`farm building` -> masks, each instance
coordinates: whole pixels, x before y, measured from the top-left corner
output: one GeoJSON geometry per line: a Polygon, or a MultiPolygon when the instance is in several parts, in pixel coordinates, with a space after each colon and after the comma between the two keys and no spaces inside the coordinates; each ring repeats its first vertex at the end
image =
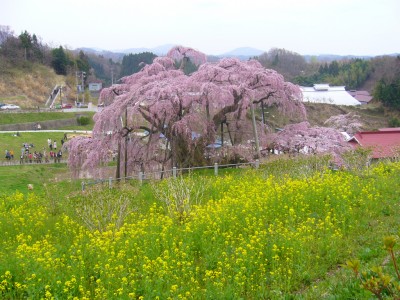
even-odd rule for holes
{"type": "Polygon", "coordinates": [[[371,148],[372,152],[372,158],[376,159],[385,158],[392,158],[400,156],[400,128],[384,128],[378,131],[372,131],[358,132],[348,141],[354,148],[359,147],[371,148]]]}
{"type": "Polygon", "coordinates": [[[348,91],[348,93],[362,104],[368,104],[373,98],[368,91],[363,91],[352,90],[348,91]]]}
{"type": "Polygon", "coordinates": [[[303,101],[313,103],[323,103],[337,105],[362,105],[359,101],[353,97],[346,91],[344,86],[332,86],[332,87],[328,84],[314,84],[314,87],[300,87],[303,95],[303,101]]]}

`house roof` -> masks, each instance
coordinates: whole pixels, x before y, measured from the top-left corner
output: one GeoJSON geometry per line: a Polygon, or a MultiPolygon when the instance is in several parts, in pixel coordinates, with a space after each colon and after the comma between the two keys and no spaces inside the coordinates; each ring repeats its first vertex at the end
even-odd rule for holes
{"type": "Polygon", "coordinates": [[[300,87],[303,95],[303,101],[305,102],[320,103],[324,103],[338,105],[359,105],[362,103],[353,97],[346,91],[344,86],[329,86],[329,84],[314,84],[314,87],[300,87]]]}
{"type": "Polygon", "coordinates": [[[368,103],[372,100],[373,96],[370,95],[368,91],[362,91],[352,90],[347,92],[356,99],[362,103],[368,103]]]}
{"type": "Polygon", "coordinates": [[[400,131],[400,127],[394,127],[390,128],[381,128],[377,130],[381,131],[400,131]]]}
{"type": "Polygon", "coordinates": [[[380,131],[375,131],[357,132],[348,142],[355,147],[359,146],[372,149],[372,158],[386,158],[395,156],[396,152],[400,152],[400,130],[398,129],[390,130],[387,128],[380,131]]]}

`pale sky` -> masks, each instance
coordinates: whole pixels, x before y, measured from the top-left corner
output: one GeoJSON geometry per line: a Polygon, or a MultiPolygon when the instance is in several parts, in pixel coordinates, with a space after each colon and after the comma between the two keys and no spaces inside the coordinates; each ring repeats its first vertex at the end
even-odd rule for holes
{"type": "Polygon", "coordinates": [[[251,47],[266,51],[274,47],[282,48],[302,54],[377,55],[400,53],[400,0],[217,0],[116,0],[112,1],[100,0],[0,0],[0,25],[9,25],[17,36],[24,30],[41,37],[42,41],[54,47],[61,45],[71,49],[82,47],[90,47],[111,50],[145,47],[152,48],[166,44],[175,44],[194,48],[207,54],[221,54],[240,47],[251,47]]]}

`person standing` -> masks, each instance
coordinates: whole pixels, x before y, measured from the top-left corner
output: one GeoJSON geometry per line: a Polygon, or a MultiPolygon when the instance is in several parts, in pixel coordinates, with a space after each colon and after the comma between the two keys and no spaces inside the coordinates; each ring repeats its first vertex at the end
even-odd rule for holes
{"type": "MultiPolygon", "coordinates": [[[[55,139],[53,145],[53,150],[55,150],[57,149],[57,143],[55,139]]],[[[55,152],[57,151],[53,151],[55,152]]]]}
{"type": "Polygon", "coordinates": [[[57,160],[60,164],[62,156],[62,152],[60,149],[57,154],[57,160]]]}
{"type": "Polygon", "coordinates": [[[50,138],[48,138],[47,142],[48,144],[48,146],[51,150],[52,143],[50,138]]]}

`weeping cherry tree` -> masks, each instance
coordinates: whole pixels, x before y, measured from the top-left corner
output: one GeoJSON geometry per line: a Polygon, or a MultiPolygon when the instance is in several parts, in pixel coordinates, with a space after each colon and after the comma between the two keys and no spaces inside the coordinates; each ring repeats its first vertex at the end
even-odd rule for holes
{"type": "MultiPolygon", "coordinates": [[[[149,65],[144,66],[141,71],[121,79],[121,83],[102,90],[99,102],[109,103],[103,110],[94,116],[95,125],[92,138],[75,138],[68,143],[70,153],[68,164],[73,170],[88,169],[93,170],[115,157],[117,158],[117,178],[123,171],[125,176],[134,171],[150,171],[170,169],[174,166],[185,167],[202,163],[207,146],[214,143],[219,138],[224,140],[224,132],[228,133],[229,138],[222,145],[222,152],[230,148],[230,153],[241,156],[245,159],[252,159],[254,152],[249,142],[254,138],[255,130],[251,130],[251,123],[248,117],[249,108],[253,105],[276,105],[286,114],[300,113],[305,117],[305,110],[302,104],[300,89],[295,85],[284,81],[284,77],[272,70],[265,69],[259,62],[252,60],[244,62],[233,58],[223,59],[217,63],[206,63],[206,55],[193,49],[179,46],[171,49],[165,57],[158,57],[149,65]],[[189,61],[199,69],[189,75],[184,75],[185,64],[189,61]]],[[[265,130],[263,124],[259,122],[257,131],[262,137],[265,130]]]]}

